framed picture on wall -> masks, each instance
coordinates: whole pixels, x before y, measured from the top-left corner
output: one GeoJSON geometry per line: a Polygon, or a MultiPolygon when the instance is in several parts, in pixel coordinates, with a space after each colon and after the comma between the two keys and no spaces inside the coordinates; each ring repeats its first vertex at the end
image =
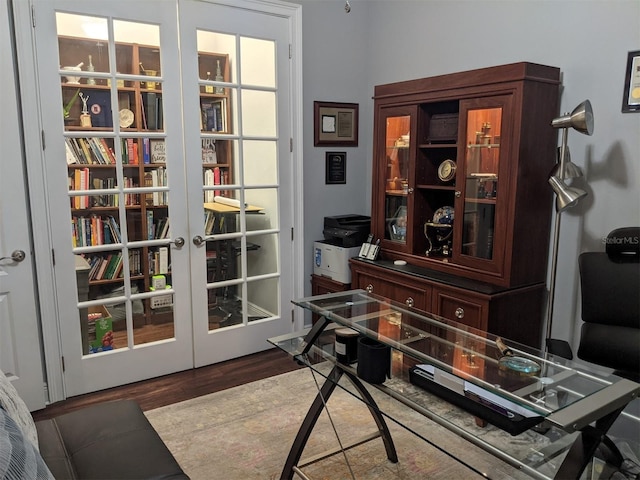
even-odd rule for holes
{"type": "Polygon", "coordinates": [[[359,105],[351,103],[335,103],[314,101],[314,146],[358,146],[358,111],[359,105]]]}
{"type": "Polygon", "coordinates": [[[640,50],[638,51],[632,51],[628,53],[628,57],[626,71],[622,107],[622,113],[636,112],[640,112],[640,50]]]}
{"type": "Polygon", "coordinates": [[[346,184],[346,152],[326,152],[325,165],[325,184],[346,184]]]}

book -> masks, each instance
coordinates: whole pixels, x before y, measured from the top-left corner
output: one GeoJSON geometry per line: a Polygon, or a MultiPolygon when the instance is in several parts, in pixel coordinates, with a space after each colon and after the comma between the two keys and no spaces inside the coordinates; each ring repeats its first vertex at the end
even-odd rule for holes
{"type": "Polygon", "coordinates": [[[151,163],[150,143],[150,139],[148,138],[143,138],[142,140],[143,152],[142,156],[144,165],[145,164],[147,164],[151,163]]]}
{"type": "Polygon", "coordinates": [[[91,123],[92,127],[113,127],[112,111],[111,106],[111,92],[107,90],[103,91],[96,90],[92,90],[89,96],[89,105],[88,105],[91,117],[91,123]]]}
{"type": "MultiPolygon", "coordinates": [[[[152,187],[153,185],[153,175],[151,171],[145,171],[144,176],[144,186],[147,187],[152,187]]],[[[146,193],[145,196],[145,205],[148,206],[153,206],[154,204],[154,198],[153,193],[146,193]]]]}
{"type": "Polygon", "coordinates": [[[104,138],[99,138],[101,139],[97,139],[99,148],[105,159],[105,164],[115,164],[116,160],[112,150],[109,146],[104,138]]]}
{"type": "Polygon", "coordinates": [[[146,123],[146,128],[149,130],[157,130],[157,100],[155,92],[141,92],[142,97],[143,109],[143,119],[146,123]]]}
{"type": "Polygon", "coordinates": [[[71,139],[69,138],[65,138],[65,153],[67,165],[69,165],[73,164],[80,163],[79,159],[76,154],[76,153],[71,145],[71,139]]]}
{"type": "Polygon", "coordinates": [[[169,273],[168,272],[168,248],[166,247],[161,247],[157,250],[159,250],[159,256],[158,273],[163,274],[169,273]]]}
{"type": "MultiPolygon", "coordinates": [[[[221,183],[221,175],[220,168],[218,167],[213,168],[214,180],[213,184],[216,185],[220,185],[221,183]]],[[[221,196],[221,191],[219,190],[214,190],[214,197],[217,196],[221,196]]]]}
{"type": "Polygon", "coordinates": [[[150,240],[154,238],[155,232],[154,234],[155,228],[155,226],[153,222],[153,218],[154,214],[153,210],[147,210],[146,214],[147,216],[147,239],[150,240]]]}
{"type": "Polygon", "coordinates": [[[170,224],[169,217],[165,217],[161,232],[159,238],[164,239],[169,238],[170,234],[170,224]]]}
{"type": "Polygon", "coordinates": [[[164,140],[150,140],[150,162],[153,163],[162,163],[162,164],[166,163],[166,159],[165,142],[164,140]]]}

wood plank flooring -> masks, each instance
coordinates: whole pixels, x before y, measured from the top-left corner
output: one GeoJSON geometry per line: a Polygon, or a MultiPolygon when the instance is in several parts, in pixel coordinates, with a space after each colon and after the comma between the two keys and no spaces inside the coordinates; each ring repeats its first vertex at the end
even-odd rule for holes
{"type": "Polygon", "coordinates": [[[123,399],[135,399],[144,411],[222,390],[301,368],[290,356],[277,349],[271,349],[259,353],[208,366],[176,373],[148,380],[71,398],[52,404],[41,410],[31,413],[36,421],[46,419],[90,405],[110,400],[123,399]]]}

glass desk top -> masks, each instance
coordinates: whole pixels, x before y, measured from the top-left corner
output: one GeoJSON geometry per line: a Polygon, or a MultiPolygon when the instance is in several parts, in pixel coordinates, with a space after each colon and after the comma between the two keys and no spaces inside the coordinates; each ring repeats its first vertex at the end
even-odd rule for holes
{"type": "MultiPolygon", "coordinates": [[[[392,371],[389,379],[375,388],[441,424],[533,475],[543,478],[553,478],[555,469],[576,437],[576,432],[610,413],[622,408],[640,392],[640,385],[613,375],[588,371],[578,363],[546,355],[542,352],[437,316],[418,314],[401,305],[360,289],[294,300],[294,304],[320,315],[322,319],[311,329],[270,339],[271,343],[326,377],[331,366],[336,363],[334,348],[336,328],[348,327],[391,348],[392,371]],[[479,418],[478,428],[469,427],[468,417],[479,418]],[[452,410],[451,405],[461,408],[452,410]]],[[[343,365],[345,369],[355,372],[354,365],[343,365]]],[[[415,424],[408,429],[415,431],[415,424]]]]}

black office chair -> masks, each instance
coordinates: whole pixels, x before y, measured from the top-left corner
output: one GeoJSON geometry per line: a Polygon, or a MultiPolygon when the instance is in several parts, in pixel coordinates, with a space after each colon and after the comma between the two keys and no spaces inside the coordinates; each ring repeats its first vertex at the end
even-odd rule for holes
{"type": "Polygon", "coordinates": [[[636,381],[640,380],[640,227],[614,229],[606,238],[605,252],[585,252],[579,256],[582,308],[582,319],[581,336],[577,354],[579,358],[588,362],[614,369],[617,375],[636,381]]]}

